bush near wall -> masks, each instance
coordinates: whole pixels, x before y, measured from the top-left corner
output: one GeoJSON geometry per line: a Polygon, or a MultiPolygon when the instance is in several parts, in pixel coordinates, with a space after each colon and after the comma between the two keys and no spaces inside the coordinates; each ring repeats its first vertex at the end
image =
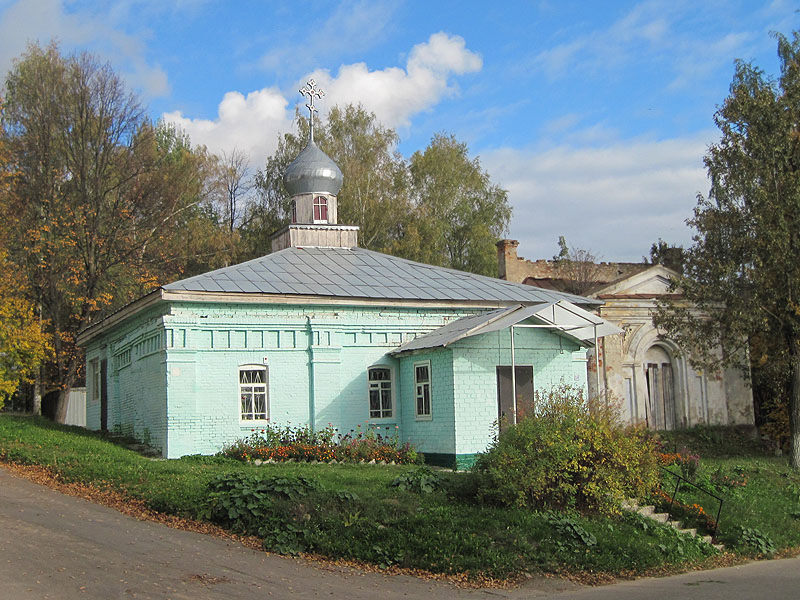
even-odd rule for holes
{"type": "Polygon", "coordinates": [[[265,461],[334,462],[356,463],[363,462],[406,464],[416,464],[421,462],[422,458],[412,444],[400,442],[398,435],[389,428],[382,434],[373,429],[362,430],[360,426],[345,434],[340,434],[337,429],[329,425],[322,430],[314,431],[308,426],[286,426],[270,425],[252,432],[250,436],[227,446],[222,451],[223,455],[245,461],[261,460],[265,461]]]}
{"type": "Polygon", "coordinates": [[[644,496],[658,486],[658,469],[654,442],[644,429],[622,426],[616,409],[603,403],[587,401],[580,389],[563,384],[548,392],[536,394],[535,410],[515,425],[508,427],[477,461],[474,470],[480,479],[478,495],[485,502],[531,508],[572,508],[610,513],[619,512],[620,503],[627,498],[644,496]]]}

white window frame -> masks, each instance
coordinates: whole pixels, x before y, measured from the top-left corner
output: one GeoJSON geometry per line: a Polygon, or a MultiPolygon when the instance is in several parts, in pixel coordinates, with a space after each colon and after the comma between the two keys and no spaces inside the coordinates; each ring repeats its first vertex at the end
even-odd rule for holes
{"type": "Polygon", "coordinates": [[[101,375],[100,362],[98,358],[95,358],[89,361],[91,382],[91,394],[90,399],[92,403],[99,403],[101,399],[101,375]]]}
{"type": "Polygon", "coordinates": [[[432,373],[430,360],[413,362],[414,393],[414,411],[416,420],[432,420],[432,373]],[[422,414],[419,410],[419,403],[422,398],[424,404],[425,390],[427,386],[428,412],[422,414]],[[417,367],[427,367],[427,371],[428,377],[427,381],[417,379],[417,367]]]}
{"type": "Polygon", "coordinates": [[[371,365],[367,370],[367,412],[369,421],[379,421],[384,422],[396,419],[395,396],[395,382],[394,371],[391,366],[383,364],[371,365]],[[385,411],[383,407],[381,391],[383,391],[385,383],[388,383],[388,388],[390,393],[391,403],[389,410],[390,415],[384,416],[385,411]],[[379,411],[382,416],[372,416],[371,399],[372,390],[377,390],[379,394],[380,407],[379,411]],[[377,369],[386,370],[389,374],[389,380],[370,380],[370,374],[372,371],[377,369]]]}
{"type": "Polygon", "coordinates": [[[314,224],[324,224],[329,223],[329,204],[328,199],[324,196],[314,196],[312,203],[312,220],[314,224]],[[325,210],[325,219],[317,218],[317,207],[320,207],[319,213],[321,218],[323,206],[325,210]]]}
{"type": "Polygon", "coordinates": [[[237,373],[238,407],[240,423],[244,424],[261,423],[269,422],[269,413],[270,409],[269,400],[269,379],[268,366],[260,364],[247,364],[238,366],[237,373]],[[242,372],[261,371],[263,374],[263,382],[259,383],[242,382],[242,372]],[[264,397],[264,412],[260,411],[256,412],[255,402],[257,393],[263,393],[264,397]],[[246,411],[243,405],[243,394],[249,394],[248,406],[250,410],[246,411]],[[253,418],[246,418],[249,414],[253,418]]]}

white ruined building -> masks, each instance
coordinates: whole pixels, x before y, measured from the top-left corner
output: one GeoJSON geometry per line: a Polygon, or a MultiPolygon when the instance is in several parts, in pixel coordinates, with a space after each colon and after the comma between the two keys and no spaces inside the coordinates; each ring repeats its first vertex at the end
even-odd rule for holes
{"type": "Polygon", "coordinates": [[[653,323],[652,316],[657,300],[669,294],[670,277],[676,274],[665,266],[640,263],[588,263],[582,273],[579,269],[566,273],[553,261],[541,260],[531,261],[517,256],[518,241],[502,239],[498,244],[499,278],[549,289],[573,292],[605,302],[596,313],[622,329],[624,333],[603,337],[598,344],[600,372],[599,379],[595,373],[597,362],[593,350],[588,363],[590,372],[588,379],[590,396],[608,393],[620,400],[623,417],[635,424],[643,423],[654,429],[670,429],[690,427],[698,424],[721,425],[754,425],[752,392],[742,373],[736,369],[727,369],[714,373],[696,371],[674,342],[661,336],[653,323]]]}

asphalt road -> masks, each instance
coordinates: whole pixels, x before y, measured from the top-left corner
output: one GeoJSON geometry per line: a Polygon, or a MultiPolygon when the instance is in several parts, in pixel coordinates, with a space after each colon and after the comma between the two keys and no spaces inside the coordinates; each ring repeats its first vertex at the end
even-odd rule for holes
{"type": "Polygon", "coordinates": [[[515,598],[636,599],[669,598],[714,600],[800,598],[800,558],[767,561],[711,571],[698,572],[660,579],[646,579],[593,588],[555,579],[534,579],[522,587],[511,590],[471,590],[405,576],[391,576],[323,566],[255,551],[226,540],[134,519],[114,510],[69,496],[12,475],[0,468],[0,600],[110,600],[115,599],[230,600],[268,598],[282,599],[329,598],[368,599],[425,598],[432,600],[456,598],[515,598]]]}

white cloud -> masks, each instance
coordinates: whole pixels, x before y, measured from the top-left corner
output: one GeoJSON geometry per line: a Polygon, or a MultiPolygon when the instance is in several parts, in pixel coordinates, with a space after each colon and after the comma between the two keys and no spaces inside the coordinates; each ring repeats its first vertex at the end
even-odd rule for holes
{"type": "Polygon", "coordinates": [[[56,39],[65,51],[88,46],[98,49],[102,57],[111,61],[124,75],[127,82],[140,89],[145,95],[152,97],[165,95],[169,89],[166,73],[158,66],[149,64],[145,57],[145,47],[139,39],[114,29],[112,20],[107,15],[72,12],[67,11],[62,0],[19,0],[0,12],[0,73],[6,73],[12,65],[12,61],[25,51],[27,43],[37,41],[44,44],[56,39]]]}
{"type": "Polygon", "coordinates": [[[588,148],[563,146],[527,151],[506,148],[482,153],[481,160],[495,182],[507,189],[514,211],[509,235],[520,241],[519,254],[529,259],[550,258],[556,253],[558,236],[563,234],[571,246],[590,250],[605,260],[639,260],[649,252],[650,245],[660,237],[671,243],[689,244],[691,234],[684,221],[691,216],[698,192],[705,194],[709,187],[702,161],[708,144],[714,139],[711,131],[690,137],[656,141],[638,140],[623,140],[601,147],[588,148]]]}
{"type": "Polygon", "coordinates": [[[248,153],[253,164],[259,164],[276,149],[278,133],[290,130],[292,116],[287,109],[288,102],[281,92],[274,88],[265,88],[258,91],[251,92],[245,96],[237,91],[227,92],[218,106],[218,115],[215,120],[186,118],[179,110],[162,115],[164,120],[180,127],[190,136],[192,143],[205,145],[213,152],[231,151],[237,149],[248,153]]]}
{"type": "Polygon", "coordinates": [[[411,51],[405,69],[394,67],[372,71],[363,63],[341,66],[334,78],[326,71],[315,71],[311,75],[325,89],[331,104],[361,103],[375,114],[381,122],[392,127],[404,127],[409,125],[412,116],[435,105],[443,98],[455,94],[457,89],[450,84],[451,75],[462,75],[466,73],[479,71],[482,67],[482,60],[479,55],[467,49],[463,38],[440,32],[430,36],[427,42],[416,45],[411,51]]]}
{"type": "MultiPolygon", "coordinates": [[[[482,63],[480,56],[467,49],[463,38],[442,33],[430,35],[429,41],[416,45],[411,51],[405,68],[395,67],[370,71],[366,64],[362,63],[341,66],[334,77],[327,71],[315,71],[297,82],[296,90],[311,76],[326,91],[326,97],[321,110],[326,110],[335,104],[360,103],[373,112],[383,124],[393,127],[407,126],[414,115],[432,107],[445,97],[454,94],[456,90],[451,83],[452,76],[480,70],[482,63]]],[[[287,109],[289,100],[274,88],[266,88],[248,94],[246,98],[240,92],[228,92],[220,103],[216,120],[192,119],[178,111],[164,114],[164,120],[177,124],[187,132],[195,144],[205,144],[212,152],[231,151],[235,147],[248,153],[253,164],[259,164],[275,149],[278,135],[290,128],[293,115],[287,109]]]]}
{"type": "Polygon", "coordinates": [[[552,79],[573,74],[576,67],[592,71],[603,71],[614,68],[640,56],[643,51],[658,47],[669,40],[670,23],[667,15],[674,10],[655,2],[646,2],[636,6],[606,29],[598,29],[557,45],[536,55],[532,61],[552,79]]]}

